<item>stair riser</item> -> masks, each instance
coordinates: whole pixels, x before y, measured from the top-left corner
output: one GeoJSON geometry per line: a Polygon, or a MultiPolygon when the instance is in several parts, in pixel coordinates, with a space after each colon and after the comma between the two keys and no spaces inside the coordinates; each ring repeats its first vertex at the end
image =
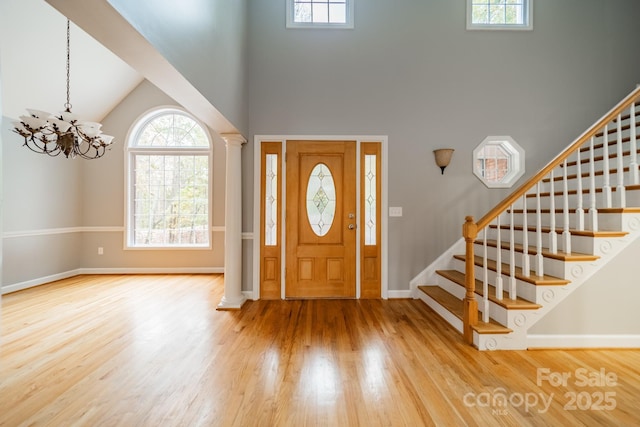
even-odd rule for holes
{"type": "Polygon", "coordinates": [[[457,330],[461,333],[463,332],[463,325],[462,321],[437,302],[423,292],[418,292],[418,297],[457,330]]]}
{"type": "MultiPolygon", "coordinates": [[[[571,242],[572,252],[600,256],[604,253],[600,250],[602,242],[607,239],[585,236],[571,235],[571,242]]],[[[535,232],[527,232],[529,246],[536,246],[537,236],[535,232]]],[[[516,231],[514,234],[516,244],[524,244],[524,233],[516,231]]],[[[497,233],[495,229],[489,229],[488,240],[497,240],[497,233]]],[[[543,248],[546,249],[549,241],[548,233],[542,233],[542,238],[543,248]]],[[[501,230],[501,237],[503,241],[508,241],[509,237],[509,230],[501,230]]]]}
{"type": "MultiPolygon", "coordinates": [[[[617,132],[615,132],[617,129],[617,123],[608,123],[608,132],[615,131],[612,133],[608,133],[606,140],[610,143],[617,143],[617,132]]],[[[600,149],[595,147],[603,143],[603,136],[597,136],[594,140],[594,146],[596,154],[600,149]]],[[[630,137],[631,133],[631,128],[626,129],[622,129],[621,133],[622,139],[630,137]]],[[[640,118],[636,118],[636,139],[640,134],[640,118]]],[[[629,119],[621,121],[621,128],[627,127],[630,123],[629,119]]],[[[587,148],[590,144],[587,142],[585,145],[587,148]]],[[[628,142],[623,144],[627,147],[628,142]]],[[[583,157],[585,154],[583,151],[583,157]]]]}
{"type": "MultiPolygon", "coordinates": [[[[540,303],[543,293],[546,288],[552,288],[556,286],[538,286],[516,279],[516,290],[517,296],[530,302],[540,303]]],[[[503,283],[503,298],[509,298],[510,277],[502,275],[503,283]]],[[[495,286],[497,276],[495,271],[488,270],[488,283],[493,286],[495,286]]],[[[483,280],[483,268],[480,266],[474,266],[474,272],[476,279],[483,280]]],[[[464,271],[464,262],[457,260],[456,261],[455,269],[459,271],[464,271]]]]}
{"type": "MultiPolygon", "coordinates": [[[[598,175],[594,177],[594,183],[596,190],[605,187],[606,183],[604,175],[598,175]]],[[[618,180],[617,173],[609,173],[609,186],[615,188],[618,184],[618,180]]],[[[583,191],[589,191],[591,185],[589,176],[583,176],[582,183],[583,191]]],[[[577,179],[567,179],[567,186],[568,190],[577,190],[577,179]]],[[[563,191],[563,180],[554,180],[554,193],[563,191]]],[[[624,173],[624,185],[633,185],[633,179],[628,171],[624,173]]],[[[541,186],[541,193],[551,192],[551,187],[550,182],[543,182],[541,186]]],[[[535,194],[535,188],[527,193],[529,194],[535,194]]],[[[535,197],[527,197],[530,199],[535,200],[535,197]]],[[[587,171],[583,170],[582,172],[584,175],[587,171]]],[[[575,173],[576,172],[572,172],[568,175],[575,173]]]]}
{"type": "MultiPolygon", "coordinates": [[[[610,213],[606,214],[598,212],[598,231],[629,231],[626,229],[618,228],[622,222],[621,214],[610,213]]],[[[564,229],[564,214],[555,214],[555,229],[564,229]]],[[[584,220],[584,230],[592,230],[591,226],[590,215],[587,209],[585,209],[584,220]]],[[[569,213],[569,229],[577,229],[577,218],[575,213],[569,213]]],[[[542,227],[550,227],[550,214],[544,212],[541,216],[542,227]]],[[[527,225],[530,227],[536,227],[536,214],[530,213],[532,214],[527,214],[527,225]]],[[[522,224],[522,214],[514,214],[514,222],[517,226],[522,224]]],[[[502,224],[506,225],[507,223],[503,221],[502,224]]],[[[542,245],[547,245],[544,241],[542,245]]]]}
{"type": "Polygon", "coordinates": [[[633,232],[640,229],[640,214],[633,214],[629,213],[622,215],[623,214],[607,213],[598,213],[599,230],[617,230],[629,232],[633,232]]]}
{"type": "MultiPolygon", "coordinates": [[[[625,190],[626,207],[633,207],[640,206],[640,189],[632,189],[630,190],[625,190]]],[[[606,207],[606,199],[604,191],[596,193],[596,207],[606,207]]],[[[567,198],[569,204],[569,208],[577,208],[579,198],[577,194],[569,194],[567,198]]],[[[611,194],[611,206],[619,206],[619,196],[613,184],[611,194]]],[[[564,197],[561,195],[557,195],[553,198],[556,209],[564,209],[564,197]]],[[[582,205],[585,210],[591,206],[591,194],[582,194],[582,205]]],[[[540,204],[542,209],[549,209],[551,204],[551,197],[540,197],[540,204]]],[[[527,198],[527,209],[537,209],[537,202],[536,198],[527,198]]],[[[555,188],[556,192],[561,189],[555,188]]]]}
{"type": "MultiPolygon", "coordinates": [[[[574,263],[564,262],[560,260],[543,257],[543,264],[544,274],[564,279],[568,279],[571,277],[571,273],[574,263]]],[[[487,247],[488,259],[496,261],[497,256],[497,251],[495,247],[487,247]]],[[[523,253],[515,252],[515,266],[522,268],[523,266],[523,253]]],[[[502,263],[510,264],[510,252],[504,249],[500,251],[502,259],[502,263]]],[[[529,259],[531,274],[534,274],[537,260],[535,256],[529,255],[529,259]]],[[[484,249],[482,245],[475,244],[475,254],[478,256],[484,256],[484,249]]]]}
{"type": "MultiPolygon", "coordinates": [[[[612,150],[609,154],[609,170],[618,169],[618,157],[610,157],[616,152],[612,150]]],[[[605,163],[603,159],[597,161],[594,157],[594,172],[604,171],[605,163]]],[[[581,173],[584,174],[590,173],[590,162],[583,158],[583,162],[581,164],[581,173]]],[[[633,161],[633,156],[627,155],[623,156],[623,168],[629,167],[633,161]]],[[[567,168],[567,175],[570,176],[577,173],[578,171],[577,165],[569,165],[567,168]]],[[[558,178],[563,176],[564,172],[564,168],[558,168],[554,170],[554,176],[558,178]]],[[[631,183],[631,175],[627,172],[624,177],[625,181],[631,183]]],[[[636,155],[635,163],[638,164],[638,159],[636,155]]],[[[630,150],[627,149],[625,152],[630,150]]]]}
{"type": "MultiPolygon", "coordinates": [[[[527,317],[521,313],[529,313],[533,310],[515,310],[517,309],[508,310],[500,305],[492,301],[489,301],[489,312],[490,318],[499,323],[514,330],[520,327],[524,327],[527,325],[521,321],[522,319],[527,317]]],[[[465,296],[466,291],[464,287],[451,281],[444,277],[438,275],[436,282],[437,285],[458,298],[462,302],[465,296]]],[[[485,309],[484,301],[482,296],[475,293],[478,304],[478,308],[480,312],[484,313],[485,309]]],[[[507,297],[506,293],[503,297],[507,297]]]]}

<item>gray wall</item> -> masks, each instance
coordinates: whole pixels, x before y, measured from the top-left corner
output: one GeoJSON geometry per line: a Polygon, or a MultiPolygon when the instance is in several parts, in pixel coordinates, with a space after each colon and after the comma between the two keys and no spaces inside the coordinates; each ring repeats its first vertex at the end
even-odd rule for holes
{"type": "MultiPolygon", "coordinates": [[[[22,147],[23,139],[10,131],[11,120],[3,116],[2,133],[4,156],[2,182],[4,197],[4,254],[3,287],[11,286],[81,269],[136,269],[155,268],[222,269],[224,265],[224,232],[214,233],[212,250],[123,250],[124,235],[123,231],[83,231],[82,227],[123,227],[125,194],[124,179],[124,150],[127,134],[134,121],[147,111],[157,106],[178,105],[149,82],[144,81],[117,107],[102,121],[104,131],[115,136],[115,143],[111,151],[99,160],[68,159],[61,157],[52,158],[34,153],[22,147]],[[104,255],[96,254],[99,246],[104,248],[104,255]],[[38,230],[47,230],[40,235],[32,235],[38,230]],[[73,229],[69,232],[60,233],[61,229],[73,229]]],[[[224,141],[213,132],[213,226],[224,226],[224,196],[225,154],[224,141]]]]}
{"type": "MultiPolygon", "coordinates": [[[[389,206],[402,206],[404,217],[389,220],[389,290],[409,289],[409,281],[461,236],[461,226],[466,215],[481,217],[507,194],[508,190],[488,189],[471,173],[471,152],[488,135],[511,135],[526,151],[526,173],[523,180],[540,168],[640,82],[640,57],[636,54],[640,31],[640,2],[633,0],[535,0],[533,32],[465,31],[465,1],[423,0],[368,0],[355,2],[355,30],[286,30],[284,0],[253,0],[249,9],[249,112],[250,136],[261,134],[377,134],[389,136],[389,206]],[[454,158],[443,176],[434,163],[432,150],[445,147],[455,148],[454,158]]],[[[244,230],[252,230],[253,148],[251,141],[244,149],[244,230]]]]}
{"type": "Polygon", "coordinates": [[[529,330],[529,334],[540,335],[640,335],[637,302],[640,297],[637,271],[632,266],[637,265],[640,248],[640,239],[637,239],[619,255],[600,270],[566,299],[560,303],[550,312],[529,330]]]}
{"type": "Polygon", "coordinates": [[[248,104],[246,79],[247,67],[246,44],[247,0],[182,0],[178,3],[169,1],[139,0],[135,1],[121,0],[109,0],[110,4],[121,14],[179,71],[237,128],[245,135],[248,130],[248,104]]]}
{"type": "MultiPolygon", "coordinates": [[[[125,193],[124,173],[124,151],[127,135],[134,122],[150,109],[160,106],[179,106],[176,102],[145,80],[115,109],[102,121],[103,127],[116,137],[117,144],[110,153],[98,161],[82,162],[82,224],[86,227],[124,226],[125,193]]],[[[213,248],[209,250],[155,250],[151,251],[137,250],[123,250],[123,240],[124,236],[122,232],[88,232],[84,234],[81,266],[85,268],[100,268],[217,267],[222,268],[224,264],[224,233],[213,233],[213,248]],[[104,247],[104,255],[97,255],[97,247],[104,247]]],[[[210,131],[213,142],[213,187],[212,196],[214,200],[212,210],[213,226],[224,226],[225,149],[223,140],[216,134],[210,131]]]]}
{"type": "MultiPolygon", "coordinates": [[[[4,222],[3,218],[4,210],[4,193],[3,186],[4,188],[3,163],[3,132],[0,131],[0,312],[1,310],[1,302],[2,294],[1,290],[3,285],[3,262],[4,258],[3,253],[3,242],[4,222]]],[[[4,118],[3,111],[2,75],[0,72],[0,118],[4,118]]],[[[4,119],[0,119],[0,125],[4,125],[4,119]]]]}
{"type": "Polygon", "coordinates": [[[81,188],[80,161],[67,159],[62,156],[53,158],[34,153],[22,146],[24,141],[22,137],[10,131],[12,120],[3,116],[2,125],[3,154],[2,189],[4,194],[3,215],[4,250],[3,255],[3,287],[39,277],[44,277],[79,268],[77,237],[67,233],[61,234],[48,234],[12,237],[16,234],[30,233],[45,230],[72,228],[81,226],[81,188]]]}

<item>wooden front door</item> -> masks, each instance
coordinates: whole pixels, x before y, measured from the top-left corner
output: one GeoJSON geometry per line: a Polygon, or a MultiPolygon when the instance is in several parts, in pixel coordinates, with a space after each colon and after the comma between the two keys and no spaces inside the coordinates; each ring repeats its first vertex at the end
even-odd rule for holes
{"type": "Polygon", "coordinates": [[[356,294],[356,143],[352,141],[287,141],[286,177],[286,298],[355,298],[356,294]]]}

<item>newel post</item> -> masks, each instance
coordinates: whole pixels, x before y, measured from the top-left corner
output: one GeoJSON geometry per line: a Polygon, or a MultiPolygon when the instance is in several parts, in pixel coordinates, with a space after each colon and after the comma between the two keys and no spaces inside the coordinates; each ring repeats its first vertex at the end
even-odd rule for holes
{"type": "Polygon", "coordinates": [[[477,227],[472,216],[467,216],[465,224],[463,226],[463,235],[466,244],[465,263],[465,286],[466,290],[465,297],[463,301],[463,328],[464,338],[467,343],[473,344],[473,331],[472,326],[476,325],[478,321],[478,305],[475,296],[474,252],[474,242],[477,236],[477,227]]]}

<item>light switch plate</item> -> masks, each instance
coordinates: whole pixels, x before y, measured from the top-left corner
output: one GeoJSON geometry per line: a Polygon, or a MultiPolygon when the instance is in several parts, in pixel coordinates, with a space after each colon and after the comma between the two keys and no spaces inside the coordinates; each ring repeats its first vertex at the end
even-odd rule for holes
{"type": "Polygon", "coordinates": [[[389,216],[392,217],[402,217],[403,213],[402,211],[402,207],[390,207],[389,210],[389,216]]]}

